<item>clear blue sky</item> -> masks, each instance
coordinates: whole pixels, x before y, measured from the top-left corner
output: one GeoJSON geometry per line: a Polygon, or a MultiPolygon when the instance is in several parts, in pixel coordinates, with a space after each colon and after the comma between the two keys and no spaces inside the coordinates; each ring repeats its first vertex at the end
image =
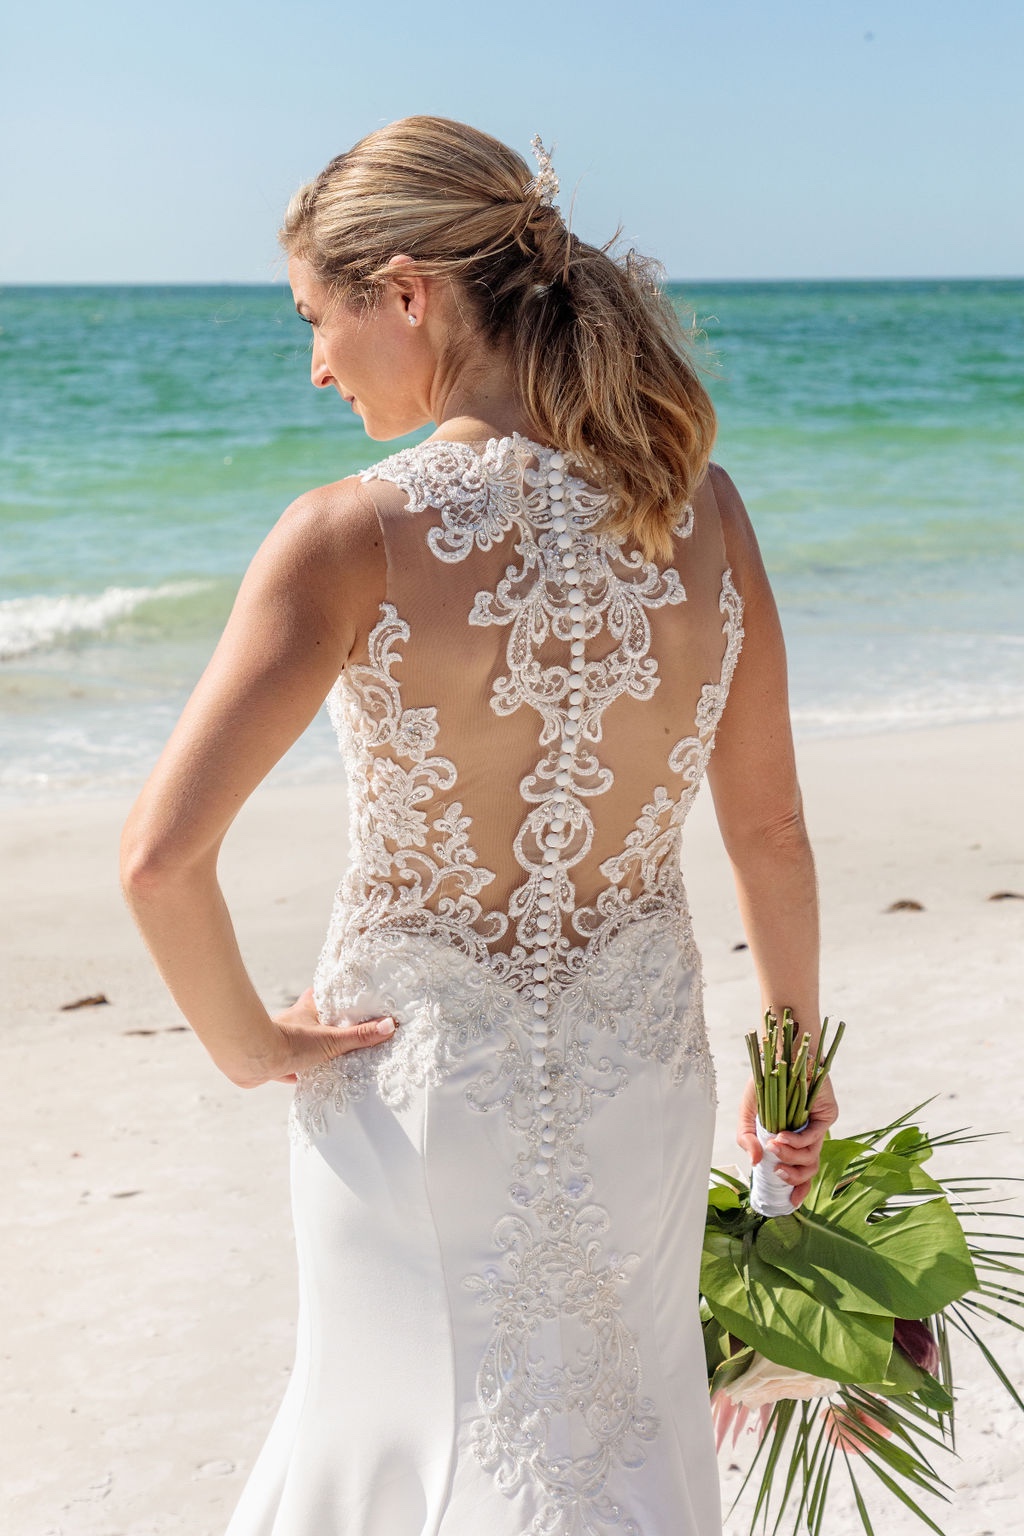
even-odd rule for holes
{"type": "Polygon", "coordinates": [[[277,275],[275,228],[290,191],[373,126],[413,112],[431,112],[472,122],[528,153],[533,132],[554,143],[565,208],[576,185],[575,229],[587,239],[604,241],[621,222],[627,238],[681,279],[1024,275],[1024,3],[1019,0],[625,0],[519,0],[498,6],[461,0],[171,0],[17,0],[0,30],[0,282],[265,281],[277,275]]]}

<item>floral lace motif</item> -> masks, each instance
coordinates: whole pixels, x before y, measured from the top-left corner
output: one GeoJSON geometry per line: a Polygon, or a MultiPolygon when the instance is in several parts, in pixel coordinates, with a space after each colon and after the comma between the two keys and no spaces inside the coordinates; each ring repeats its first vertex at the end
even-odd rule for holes
{"type": "Polygon", "coordinates": [[[600,1239],[610,1226],[606,1212],[598,1204],[576,1207],[556,1194],[542,1208],[543,1238],[520,1216],[508,1215],[499,1222],[494,1235],[496,1248],[507,1255],[508,1279],[494,1269],[467,1281],[495,1311],[494,1331],[477,1380],[482,1414],[475,1427],[477,1456],[485,1468],[494,1472],[501,1492],[512,1495],[529,1477],[541,1486],[542,1505],[529,1531],[560,1536],[595,1536],[616,1526],[628,1533],[640,1533],[635,1521],[626,1520],[607,1492],[609,1476],[617,1467],[636,1468],[644,1463],[643,1443],[654,1439],[659,1427],[649,1400],[640,1397],[640,1361],[636,1340],[620,1318],[621,1290],[638,1261],[636,1255],[604,1257],[600,1239]],[[534,1338],[548,1323],[556,1324],[565,1354],[567,1337],[579,1339],[575,1356],[568,1364],[552,1365],[534,1352],[534,1338]],[[587,1447],[570,1457],[548,1454],[546,1418],[551,1415],[572,1425],[572,1444],[587,1447]]]}
{"type": "Polygon", "coordinates": [[[455,788],[458,773],[452,760],[434,754],[438,730],[435,708],[403,709],[398,685],[392,676],[400,645],[409,640],[409,628],[390,603],[383,603],[380,620],[370,634],[368,663],[347,668],[327,701],[348,772],[352,858],[335,905],[328,944],[320,958],[315,989],[328,999],[331,976],[353,940],[372,931],[429,932],[480,960],[487,959],[486,941],[502,937],[508,921],[499,911],[485,914],[476,894],[494,879],[494,873],[478,865],[468,838],[470,823],[459,800],[450,800],[429,825],[420,805],[455,788]],[[447,894],[430,907],[442,884],[447,894]]]}
{"type": "Polygon", "coordinates": [[[622,853],[604,861],[599,867],[610,883],[594,906],[581,908],[572,916],[575,929],[582,935],[599,934],[639,913],[646,914],[653,910],[688,911],[680,861],[682,827],[707,768],[742,643],[742,602],[733,584],[730,570],[725,570],[719,606],[725,618],[726,646],[719,683],[703,685],[696,713],[696,733],[676,742],[667,759],[670,770],[681,778],[683,790],[674,798],[660,785],[638,817],[633,831],[627,836],[622,853]],[[628,884],[639,878],[642,895],[631,897],[628,884]]]}
{"type": "MultiPolygon", "coordinates": [[[[608,1491],[612,1476],[639,1465],[659,1426],[652,1405],[642,1394],[639,1346],[620,1315],[637,1256],[604,1253],[609,1217],[595,1196],[582,1136],[598,1104],[628,1087],[631,1060],[657,1061],[678,1081],[696,1074],[714,1101],[714,1075],[702,1019],[700,971],[678,860],[682,825],[707,765],[742,641],[742,603],[726,570],[720,600],[726,647],[719,681],[703,686],[693,733],[673,745],[666,766],[681,788],[657,787],[619,852],[599,865],[608,883],[592,906],[578,906],[572,872],[594,843],[591,801],[611,788],[612,772],[600,759],[604,714],[619,697],[649,700],[659,683],[648,612],[686,599],[677,571],[652,564],[598,528],[607,497],[567,472],[562,454],[515,437],[492,442],[479,454],[466,444],[435,442],[395,454],[362,475],[393,482],[407,494],[409,511],[434,510],[425,541],[438,560],[455,564],[514,535],[515,557],[494,589],[477,592],[469,624],[507,627],[506,672],[495,681],[490,707],[500,716],[529,708],[539,720],[537,764],[520,786],[525,811],[513,849],[523,875],[504,912],[486,909],[478,898],[495,877],[472,852],[470,819],[457,798],[457,765],[437,752],[436,710],[404,708],[393,670],[411,631],[389,602],[371,635],[369,661],[342,674],[329,701],[350,779],[352,861],[338,899],[314,987],[321,1016],[340,1020],[355,1006],[396,1013],[403,1028],[371,1053],[354,1052],[303,1076],[296,1094],[292,1126],[302,1138],[324,1131],[327,1104],[338,1110],[370,1090],[399,1110],[411,1091],[440,1083],[468,1050],[486,1041],[486,1061],[465,1094],[469,1111],[503,1114],[517,1150],[508,1191],[510,1207],[493,1228],[494,1265],[464,1280],[493,1311],[492,1333],[478,1375],[477,1455],[508,1494],[529,1481],[538,1496],[531,1536],[642,1536],[608,1491]],[[572,1456],[548,1450],[551,1417],[572,1423],[572,1456]],[[538,1327],[556,1320],[560,1354],[554,1364],[538,1349],[538,1327]],[[540,647],[564,644],[563,660],[542,666],[540,647]],[[514,924],[511,949],[493,949],[514,924]],[[600,637],[611,649],[586,655],[600,637]]],[[[675,533],[692,533],[692,508],[687,507],[675,533]]]]}

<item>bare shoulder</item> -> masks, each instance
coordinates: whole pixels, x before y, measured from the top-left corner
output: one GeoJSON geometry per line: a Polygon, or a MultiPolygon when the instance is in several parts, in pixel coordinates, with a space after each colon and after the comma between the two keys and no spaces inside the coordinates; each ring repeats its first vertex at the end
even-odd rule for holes
{"type": "Polygon", "coordinates": [[[737,579],[749,575],[756,577],[763,569],[756,536],[744,502],[733,480],[721,465],[710,461],[703,486],[714,502],[720,520],[727,557],[737,579]]]}
{"type": "Polygon", "coordinates": [[[286,567],[296,569],[313,588],[340,595],[352,595],[383,584],[385,569],[383,542],[374,500],[357,474],[304,492],[285,509],[268,540],[286,567]]]}
{"type": "Polygon", "coordinates": [[[285,509],[254,559],[250,572],[266,601],[279,597],[284,603],[300,602],[310,611],[318,612],[329,629],[338,633],[342,658],[347,657],[361,636],[373,626],[386,590],[386,558],[375,502],[357,474],[304,492],[285,509]]]}
{"type": "Polygon", "coordinates": [[[380,548],[380,531],[374,500],[357,474],[308,490],[295,499],[284,511],[274,531],[283,545],[291,546],[296,554],[327,563],[332,568],[339,564],[362,563],[373,558],[373,551],[380,548]]]}
{"type": "Polygon", "coordinates": [[[719,510],[723,523],[727,520],[731,523],[749,521],[742,498],[732,478],[720,464],[710,460],[707,470],[706,484],[719,510]]]}
{"type": "MultiPolygon", "coordinates": [[[[749,513],[732,478],[720,464],[708,464],[708,470],[695,497],[703,495],[716,512],[722,529],[722,540],[735,583],[742,593],[754,594],[766,585],[765,567],[749,513]]],[[[700,505],[696,504],[697,515],[700,515],[700,505]]]]}

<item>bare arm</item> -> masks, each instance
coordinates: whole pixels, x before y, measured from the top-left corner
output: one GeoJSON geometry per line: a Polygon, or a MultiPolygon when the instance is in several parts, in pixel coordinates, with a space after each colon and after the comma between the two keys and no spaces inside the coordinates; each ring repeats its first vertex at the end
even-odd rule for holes
{"type": "Polygon", "coordinates": [[[817,891],[813,859],[804,819],[790,724],[785,650],[777,611],[748,514],[730,478],[717,467],[711,470],[735,584],[743,597],[745,638],[708,771],[718,822],[734,874],[741,914],[759,979],[763,1007],[779,1012],[787,1005],[815,1044],[819,1030],[818,969],[819,947],[817,891]]]}
{"type": "MultiPolygon", "coordinates": [[[[708,771],[719,826],[733,870],[740,911],[758,977],[762,1010],[790,1008],[800,1028],[809,1032],[814,1047],[820,1034],[818,975],[819,935],[817,887],[813,858],[804,820],[790,722],[785,651],[777,610],[750,521],[738,492],[726,473],[715,465],[710,472],[735,584],[743,598],[745,638],[708,771]]],[[[801,1148],[800,1179],[796,1180],[798,1200],[804,1198],[817,1165],[825,1129],[837,1116],[827,1084],[816,1102],[817,1121],[802,1137],[789,1139],[792,1148],[801,1148]]],[[[750,1084],[741,1111],[739,1142],[757,1162],[761,1155],[754,1133],[750,1084]]],[[[781,1153],[787,1143],[784,1135],[777,1149],[781,1153]]]]}
{"type": "Polygon", "coordinates": [[[221,842],[242,804],[310,722],[348,658],[360,626],[375,609],[382,589],[383,559],[375,513],[357,482],[341,482],[301,498],[285,513],[257,553],[243,581],[224,634],[126,823],[122,841],[122,878],[127,902],[166,984],[218,1067],[244,1087],[276,1077],[290,1078],[299,1067],[338,1054],[340,1030],[318,1029],[310,999],[290,1017],[272,1021],[246,973],[215,870],[221,842]]]}

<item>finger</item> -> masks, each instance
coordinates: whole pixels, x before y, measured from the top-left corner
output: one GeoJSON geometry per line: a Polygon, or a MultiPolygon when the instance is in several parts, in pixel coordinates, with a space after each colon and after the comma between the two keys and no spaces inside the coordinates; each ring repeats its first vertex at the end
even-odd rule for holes
{"type": "Polygon", "coordinates": [[[801,1148],[811,1145],[821,1145],[825,1139],[827,1128],[823,1123],[812,1121],[805,1128],[798,1131],[794,1130],[785,1130],[774,1133],[771,1139],[773,1144],[801,1148]]]}
{"type": "Polygon", "coordinates": [[[756,1135],[739,1134],[736,1139],[737,1144],[749,1157],[753,1166],[757,1166],[764,1154],[760,1143],[756,1135]]]}
{"type": "Polygon", "coordinates": [[[312,987],[307,987],[299,996],[294,1006],[297,1009],[301,1009],[305,1012],[311,1013],[318,1023],[320,1022],[318,1011],[316,1006],[314,992],[312,987]]]}
{"type": "Polygon", "coordinates": [[[818,1176],[820,1165],[820,1160],[811,1158],[799,1161],[783,1160],[778,1161],[776,1166],[779,1173],[794,1183],[802,1181],[812,1180],[818,1176]]]}
{"type": "Polygon", "coordinates": [[[776,1174],[785,1182],[797,1186],[805,1185],[809,1187],[817,1173],[817,1168],[795,1168],[778,1165],[775,1170],[776,1174]]]}
{"type": "Polygon", "coordinates": [[[774,1137],[769,1140],[768,1149],[783,1161],[797,1161],[820,1157],[825,1138],[807,1132],[801,1137],[786,1139],[774,1137]]]}
{"type": "Polygon", "coordinates": [[[808,1149],[780,1150],[775,1153],[779,1166],[792,1169],[798,1169],[808,1173],[815,1171],[820,1162],[820,1153],[815,1149],[808,1149]]]}
{"type": "Polygon", "coordinates": [[[781,1181],[792,1186],[791,1193],[796,1192],[799,1199],[803,1199],[812,1186],[814,1178],[808,1178],[803,1174],[777,1167],[774,1172],[781,1181]]]}
{"type": "Polygon", "coordinates": [[[316,1032],[316,1038],[329,1059],[382,1042],[394,1034],[397,1021],[390,1015],[365,1020],[336,1028],[324,1028],[316,1032]]]}
{"type": "Polygon", "coordinates": [[[275,1016],[275,1022],[287,1027],[319,1025],[321,1021],[316,1006],[312,988],[307,988],[295,1001],[275,1016]]]}

